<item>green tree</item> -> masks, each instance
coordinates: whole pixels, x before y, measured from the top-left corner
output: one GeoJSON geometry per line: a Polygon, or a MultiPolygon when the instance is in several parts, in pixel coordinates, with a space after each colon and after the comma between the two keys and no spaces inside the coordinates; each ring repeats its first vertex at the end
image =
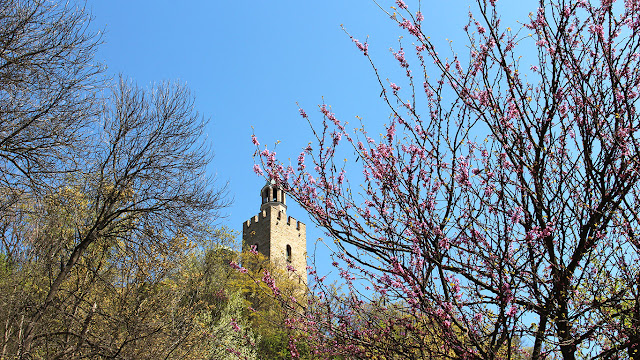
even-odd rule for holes
{"type": "Polygon", "coordinates": [[[163,83],[146,90],[121,79],[107,92],[93,54],[101,39],[87,31],[90,18],[82,7],[43,0],[9,1],[0,2],[0,166],[0,310],[1,336],[0,358],[124,358],[185,357],[202,358],[201,347],[192,347],[202,340],[202,329],[196,319],[195,304],[188,301],[178,277],[195,242],[212,234],[206,225],[217,218],[219,209],[225,206],[224,189],[217,189],[206,170],[212,156],[202,134],[206,121],[195,111],[189,90],[180,84],[163,83]]]}
{"type": "MultiPolygon", "coordinates": [[[[78,187],[65,186],[41,204],[47,208],[43,215],[25,220],[23,235],[35,243],[14,266],[9,267],[10,276],[0,278],[1,298],[5,306],[0,312],[5,326],[4,333],[3,356],[18,356],[24,335],[27,321],[33,321],[39,310],[43,313],[34,326],[30,356],[37,358],[73,358],[91,355],[116,358],[190,357],[195,359],[202,358],[199,347],[191,346],[203,340],[193,304],[185,301],[186,283],[175,274],[181,274],[187,263],[186,253],[194,248],[194,243],[181,233],[162,239],[162,249],[145,248],[129,243],[137,240],[130,230],[118,229],[121,237],[98,236],[85,250],[60,284],[47,309],[31,307],[45,302],[51,293],[51,284],[59,275],[69,255],[77,245],[78,224],[91,214],[87,207],[91,204],[78,187]]],[[[124,227],[131,226],[137,219],[118,225],[124,227]]]]}

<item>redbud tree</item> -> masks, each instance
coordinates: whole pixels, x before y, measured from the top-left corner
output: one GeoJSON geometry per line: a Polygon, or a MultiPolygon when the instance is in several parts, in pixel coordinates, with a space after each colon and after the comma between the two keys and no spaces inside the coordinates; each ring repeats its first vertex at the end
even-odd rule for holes
{"type": "Polygon", "coordinates": [[[398,0],[388,14],[404,34],[393,54],[404,76],[388,80],[369,53],[369,44],[351,38],[371,64],[391,114],[381,136],[371,136],[363,123],[354,130],[323,104],[317,121],[302,108],[299,113],[310,122],[315,138],[294,163],[280,163],[272,149],[261,148],[255,170],[278,182],[338,244],[334,263],[346,284],[342,293],[332,292],[318,276],[306,312],[290,322],[307,333],[317,356],[357,358],[545,359],[620,358],[640,359],[640,213],[640,118],[636,112],[640,81],[640,1],[541,0],[526,21],[508,27],[502,23],[496,0],[479,0],[465,27],[469,42],[461,54],[437,48],[423,29],[424,15],[398,0]]]}

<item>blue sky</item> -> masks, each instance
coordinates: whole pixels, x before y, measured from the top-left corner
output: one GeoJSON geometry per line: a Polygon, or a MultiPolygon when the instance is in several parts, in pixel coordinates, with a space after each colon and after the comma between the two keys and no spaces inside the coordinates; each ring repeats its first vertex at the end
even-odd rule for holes
{"type": "MultiPolygon", "coordinates": [[[[259,212],[259,191],[265,181],[253,173],[251,134],[255,132],[261,143],[270,145],[280,140],[277,150],[279,158],[295,160],[299,152],[312,139],[307,123],[298,114],[297,102],[317,121],[322,121],[316,107],[325,101],[341,120],[354,122],[356,115],[363,118],[369,129],[382,129],[389,112],[380,101],[380,89],[368,61],[358,50],[341,28],[341,24],[355,37],[362,41],[368,37],[370,53],[384,77],[398,74],[398,68],[388,48],[397,46],[401,31],[372,0],[277,1],[174,1],[88,0],[87,7],[94,17],[92,28],[104,30],[104,42],[97,55],[112,75],[122,74],[143,86],[166,80],[185,82],[196,97],[196,107],[201,114],[210,119],[207,134],[216,154],[210,171],[216,172],[220,182],[229,182],[229,193],[234,202],[220,223],[241,232],[243,222],[259,212]]],[[[453,46],[463,52],[466,44],[462,30],[472,3],[464,0],[422,1],[427,34],[447,52],[447,39],[453,40],[453,46]]],[[[324,236],[322,231],[315,229],[302,210],[290,202],[287,214],[307,223],[308,250],[312,252],[314,239],[324,236]]],[[[521,1],[503,0],[501,4],[509,15],[523,20],[534,7],[523,6],[521,1]]],[[[393,1],[380,0],[379,4],[387,9],[394,5],[393,1]]]]}

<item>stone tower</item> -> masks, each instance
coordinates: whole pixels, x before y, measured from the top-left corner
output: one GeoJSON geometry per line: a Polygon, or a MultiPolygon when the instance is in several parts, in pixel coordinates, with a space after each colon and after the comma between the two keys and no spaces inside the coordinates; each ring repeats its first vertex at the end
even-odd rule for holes
{"type": "Polygon", "coordinates": [[[307,284],[307,274],[306,228],[305,224],[286,215],[286,195],[273,181],[268,183],[260,190],[261,200],[260,214],[254,216],[243,224],[243,248],[249,248],[255,244],[258,251],[269,259],[273,264],[286,270],[289,264],[296,270],[294,274],[300,282],[307,284]]]}

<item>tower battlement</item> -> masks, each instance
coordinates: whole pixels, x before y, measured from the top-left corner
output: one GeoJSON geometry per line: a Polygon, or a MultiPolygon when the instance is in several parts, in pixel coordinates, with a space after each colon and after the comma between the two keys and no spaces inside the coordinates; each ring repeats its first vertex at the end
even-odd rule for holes
{"type": "Polygon", "coordinates": [[[258,214],[243,223],[243,231],[247,230],[261,221],[270,221],[274,213],[277,220],[281,220],[286,217],[286,222],[284,222],[285,225],[293,227],[297,230],[302,231],[306,231],[306,225],[303,223],[290,216],[286,216],[286,213],[280,210],[277,210],[272,207],[270,207],[263,210],[258,214]]]}

